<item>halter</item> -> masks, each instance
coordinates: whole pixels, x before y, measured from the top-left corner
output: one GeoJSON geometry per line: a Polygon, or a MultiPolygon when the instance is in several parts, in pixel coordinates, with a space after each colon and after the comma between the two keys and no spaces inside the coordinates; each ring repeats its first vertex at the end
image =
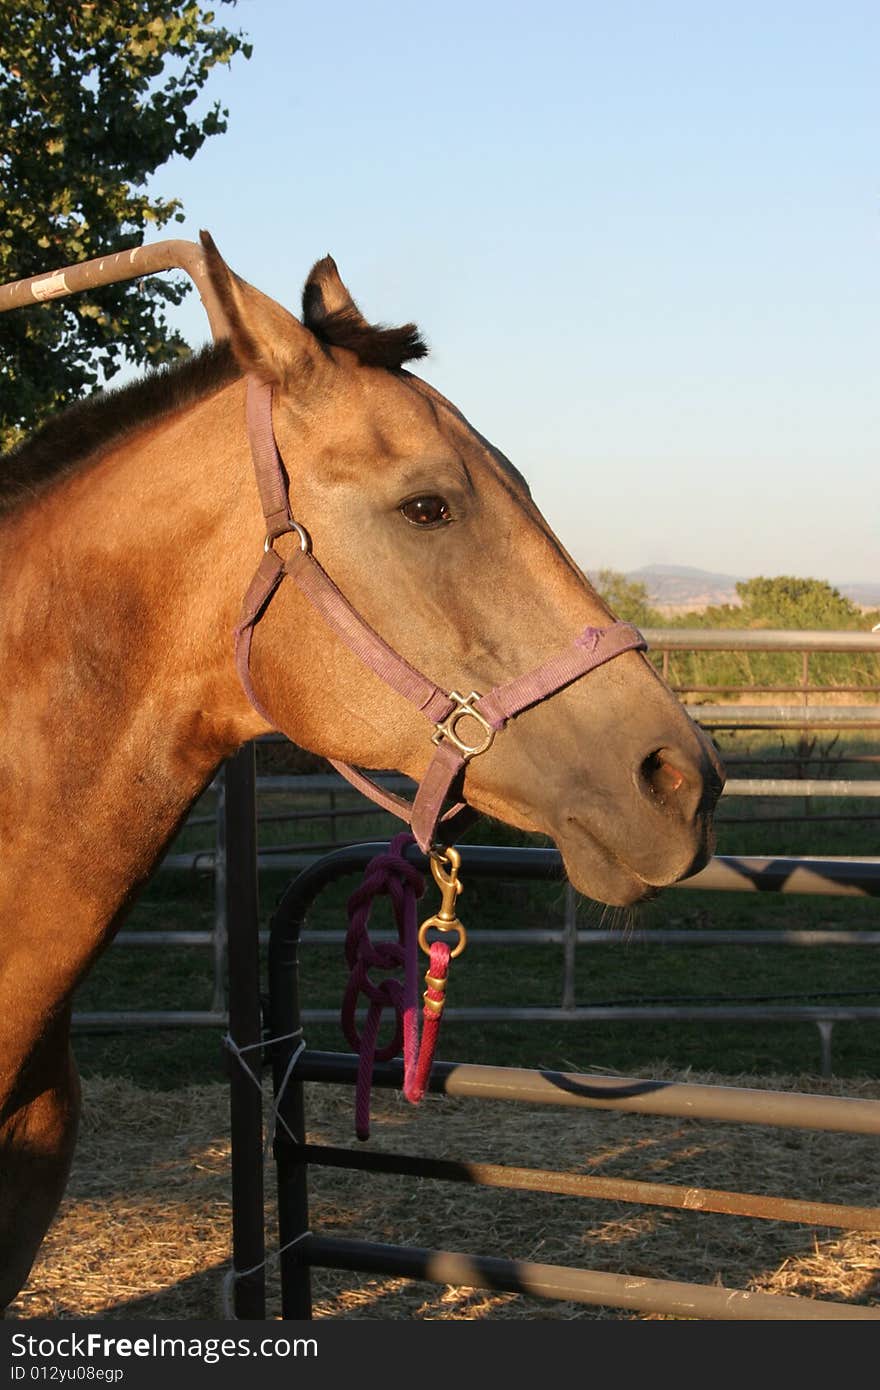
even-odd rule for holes
{"type": "Polygon", "coordinates": [[[272,387],[249,377],[247,385],[247,422],[257,483],[266,523],[265,552],[243,601],[239,623],[234,632],[236,662],[242,685],[252,705],[274,728],[275,722],[255,693],[250,674],[250,655],[254,630],[283,578],[289,575],[327,623],[366,666],[417,707],[433,727],[434,754],[412,803],[382,788],[357,768],[330,758],[329,762],[356,788],[409,825],[422,852],[430,852],[441,824],[447,841],[477,816],[462,798],[444,812],[443,806],[453,789],[458,796],[466,763],[489,750],[496,736],[511,719],[627,650],[646,650],[647,642],[632,625],[618,621],[604,628],[586,627],[570,646],[524,675],[495,687],[485,695],[444,691],[395,652],[353,608],[312,554],[309,533],[291,516],[286,472],[277,447],[272,424],[272,387]],[[301,547],[284,560],[274,549],[274,541],[289,531],[297,534],[301,547]]]}

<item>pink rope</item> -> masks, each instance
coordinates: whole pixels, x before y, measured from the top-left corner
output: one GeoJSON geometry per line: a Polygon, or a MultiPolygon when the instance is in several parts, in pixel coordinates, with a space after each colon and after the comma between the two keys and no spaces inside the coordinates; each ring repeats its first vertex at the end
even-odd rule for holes
{"type": "Polygon", "coordinates": [[[363,880],[348,901],[349,926],[344,950],[350,973],[342,1004],[341,1023],[348,1042],[359,1055],[355,1097],[355,1131],[359,1140],[369,1139],[372,1076],[375,1062],[390,1059],[402,1049],[404,1062],[404,1095],[411,1104],[419,1104],[427,1090],[438,1037],[451,952],[446,941],[434,941],[429,948],[429,976],[441,983],[439,988],[428,983],[421,1041],[418,1014],[418,947],[416,903],[426,889],[423,874],[405,858],[405,851],[416,839],[406,830],[393,838],[387,851],[375,857],[365,868],[363,880]],[[398,934],[397,942],[372,942],[368,928],[373,901],[382,894],[389,897],[398,934]],[[392,1039],[380,1047],[378,1041],[383,1012],[390,1007],[395,1013],[395,1029],[392,1039]],[[362,1031],[357,1026],[356,1011],[361,994],[368,1000],[367,1015],[362,1031]],[[402,969],[404,978],[372,979],[370,970],[389,972],[402,969]]]}
{"type": "Polygon", "coordinates": [[[429,983],[426,993],[426,1003],[423,1016],[423,1031],[415,1068],[408,1077],[405,1073],[404,1092],[407,1100],[414,1104],[420,1103],[426,1091],[434,1058],[445,999],[445,986],[451,954],[449,945],[443,941],[434,941],[430,947],[429,975],[435,979],[444,981],[444,987],[439,990],[429,983]],[[439,1009],[430,1008],[427,1001],[434,1003],[439,1009]]]}
{"type": "Polygon", "coordinates": [[[405,1087],[417,1068],[419,1041],[417,1007],[418,992],[416,903],[426,888],[421,872],[405,858],[405,849],[416,841],[407,830],[394,837],[387,851],[375,857],[367,866],[361,883],[348,901],[349,925],[344,953],[350,972],[341,1010],[341,1024],[348,1042],[359,1055],[355,1102],[355,1128],[358,1139],[365,1140],[369,1137],[372,1074],[375,1061],[390,1060],[403,1046],[405,1087]],[[382,894],[389,897],[398,934],[398,942],[372,942],[368,928],[373,900],[382,894]],[[390,1042],[378,1047],[378,1036],[383,1014],[388,1007],[395,1012],[395,1032],[390,1042]],[[367,1016],[362,1032],[357,1028],[356,1010],[360,994],[368,1000],[367,1016]],[[373,979],[370,971],[390,971],[403,969],[404,978],[373,979]]]}

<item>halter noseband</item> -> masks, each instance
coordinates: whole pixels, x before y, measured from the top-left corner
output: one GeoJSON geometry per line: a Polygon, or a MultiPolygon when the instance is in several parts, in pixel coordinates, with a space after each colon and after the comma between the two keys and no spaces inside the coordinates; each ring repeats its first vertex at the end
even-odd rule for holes
{"type": "Polygon", "coordinates": [[[451,838],[477,815],[462,799],[444,812],[444,803],[470,759],[486,752],[509,720],[627,650],[645,650],[648,644],[632,625],[618,621],[605,628],[587,627],[566,649],[526,674],[494,688],[485,695],[444,691],[393,650],[354,609],[313,556],[308,534],[291,516],[286,476],[272,428],[272,387],[247,378],[247,422],[258,488],[266,522],[265,553],[244,598],[240,618],[234,633],[236,662],[241,682],[250,702],[267,722],[276,726],[254,691],[250,673],[250,654],[254,629],[284,576],[290,576],[332,629],[367,666],[420,710],[434,727],[435,752],[412,803],[388,791],[348,764],[330,759],[331,765],[365,795],[409,824],[422,852],[430,852],[440,823],[451,838]],[[301,547],[285,560],[274,550],[273,542],[287,531],[297,533],[301,547]]]}

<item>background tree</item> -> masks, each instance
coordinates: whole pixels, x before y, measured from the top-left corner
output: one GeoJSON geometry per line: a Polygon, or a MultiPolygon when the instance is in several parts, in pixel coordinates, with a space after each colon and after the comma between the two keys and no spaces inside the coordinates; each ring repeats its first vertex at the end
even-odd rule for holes
{"type": "Polygon", "coordinates": [[[742,601],[743,611],[750,626],[810,629],[845,629],[862,625],[862,616],[858,607],[825,580],[780,576],[775,578],[758,577],[737,583],[736,590],[742,601]]]}
{"type": "MultiPolygon", "coordinates": [[[[684,627],[810,630],[869,630],[877,618],[865,612],[825,580],[789,576],[760,576],[736,583],[740,606],[727,604],[707,608],[701,612],[681,614],[667,620],[669,626],[684,627]]],[[[670,669],[674,682],[686,685],[741,684],[797,686],[802,677],[801,656],[795,653],[677,653],[671,658],[670,669]]],[[[813,654],[810,660],[810,679],[817,684],[875,685],[880,677],[880,662],[873,654],[813,654]]]]}
{"type": "MultiPolygon", "coordinates": [[[[190,110],[216,63],[228,64],[236,53],[251,54],[243,37],[215,24],[215,15],[193,0],[79,0],[0,0],[0,284],[141,243],[145,232],[182,219],[180,200],[149,197],[146,179],[175,154],[191,159],[207,137],[225,131],[227,112],[216,103],[204,115],[191,117],[190,110]]],[[[0,450],[6,450],[43,418],[117,371],[125,359],[137,364],[164,362],[187,351],[185,342],[166,322],[165,305],[180,303],[190,284],[152,278],[0,315],[0,450]]]]}
{"type": "Polygon", "coordinates": [[[632,623],[638,627],[653,627],[666,625],[664,618],[651,604],[646,586],[642,581],[631,580],[624,574],[612,569],[606,568],[598,571],[591,579],[597,591],[608,604],[619,619],[632,623]]]}

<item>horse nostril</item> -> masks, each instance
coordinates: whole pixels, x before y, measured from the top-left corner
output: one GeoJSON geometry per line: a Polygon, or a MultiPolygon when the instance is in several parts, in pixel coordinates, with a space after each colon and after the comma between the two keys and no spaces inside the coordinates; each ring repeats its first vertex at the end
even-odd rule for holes
{"type": "Polygon", "coordinates": [[[686,780],[685,774],[669,760],[662,749],[650,753],[643,761],[640,768],[641,780],[646,791],[662,805],[666,803],[667,798],[678,791],[684,784],[686,780]]]}

